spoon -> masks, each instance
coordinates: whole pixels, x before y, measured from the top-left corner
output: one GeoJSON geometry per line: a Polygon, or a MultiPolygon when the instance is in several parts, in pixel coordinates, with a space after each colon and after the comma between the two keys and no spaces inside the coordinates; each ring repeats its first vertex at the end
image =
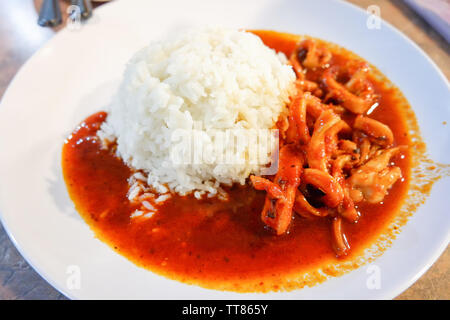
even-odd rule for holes
{"type": "Polygon", "coordinates": [[[59,3],[57,0],[44,0],[44,1],[40,9],[38,21],[38,24],[43,27],[48,26],[54,27],[62,23],[62,17],[60,8],[59,3]]]}

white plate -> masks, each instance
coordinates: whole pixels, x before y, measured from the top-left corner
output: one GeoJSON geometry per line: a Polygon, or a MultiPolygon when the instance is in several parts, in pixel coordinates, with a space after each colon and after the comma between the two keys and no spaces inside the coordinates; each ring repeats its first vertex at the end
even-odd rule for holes
{"type": "Polygon", "coordinates": [[[70,298],[179,298],[226,299],[255,298],[311,298],[393,298],[418,279],[437,258],[449,242],[450,218],[448,214],[450,179],[441,179],[435,186],[427,202],[414,214],[390,249],[375,262],[381,272],[381,289],[369,289],[366,283],[368,276],[366,266],[311,288],[282,293],[256,294],[242,294],[209,290],[172,281],[137,267],[94,237],[93,233],[76,212],[68,196],[62,177],[60,162],[60,152],[65,137],[82,120],[91,113],[101,109],[107,104],[121,76],[125,63],[135,50],[171,31],[193,25],[216,24],[239,28],[270,29],[319,37],[346,47],[370,61],[399,86],[415,110],[431,159],[446,163],[450,157],[450,125],[442,125],[443,120],[450,123],[450,98],[448,82],[428,57],[415,45],[392,27],[383,22],[380,29],[367,29],[367,13],[343,2],[327,0],[314,1],[236,0],[218,1],[198,0],[132,1],[113,1],[98,9],[88,24],[78,31],[62,30],[25,64],[12,82],[3,98],[0,109],[0,205],[2,222],[14,243],[25,258],[47,281],[70,298]],[[79,272],[80,277],[79,288],[73,277],[79,272]]]}

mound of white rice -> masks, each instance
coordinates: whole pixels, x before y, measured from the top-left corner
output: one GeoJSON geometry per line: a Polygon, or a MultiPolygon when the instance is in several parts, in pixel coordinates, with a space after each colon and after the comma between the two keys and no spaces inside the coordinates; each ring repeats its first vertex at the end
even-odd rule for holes
{"type": "MultiPolygon", "coordinates": [[[[171,191],[183,194],[195,191],[197,196],[207,193],[214,196],[221,184],[244,183],[250,173],[258,171],[263,164],[252,164],[248,161],[240,164],[225,164],[214,159],[206,163],[173,163],[171,156],[174,132],[178,129],[191,130],[200,126],[201,140],[213,141],[212,130],[244,129],[272,129],[280,113],[285,107],[292,92],[295,75],[284,56],[265,46],[259,38],[251,33],[214,27],[186,31],[164,41],[154,42],[140,51],[129,61],[118,93],[110,107],[107,119],[97,134],[105,141],[116,141],[118,155],[132,168],[146,173],[148,184],[161,193],[171,191]]],[[[244,159],[248,159],[248,151],[245,146],[240,155],[244,159]]],[[[223,153],[227,150],[216,150],[214,154],[223,153]]],[[[269,158],[271,150],[267,150],[267,162],[269,158]]],[[[230,148],[224,143],[223,149],[230,148]]]]}

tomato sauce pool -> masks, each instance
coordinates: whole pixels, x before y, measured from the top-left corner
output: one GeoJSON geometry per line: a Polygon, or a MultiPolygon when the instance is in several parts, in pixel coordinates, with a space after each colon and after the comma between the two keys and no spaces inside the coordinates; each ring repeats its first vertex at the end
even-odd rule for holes
{"type": "MultiPolygon", "coordinates": [[[[351,248],[351,254],[344,258],[337,258],[332,248],[330,220],[326,219],[309,220],[295,216],[288,233],[278,237],[265,227],[260,218],[265,192],[255,191],[250,185],[227,188],[231,200],[225,202],[215,199],[198,200],[192,196],[172,196],[151,219],[143,219],[138,222],[129,217],[136,208],[127,200],[128,180],[131,170],[110,151],[102,149],[96,133],[108,114],[100,112],[87,118],[69,137],[63,147],[62,160],[63,173],[69,193],[78,211],[99,238],[109,244],[112,248],[138,265],[169,278],[210,288],[243,292],[260,292],[301,287],[300,283],[290,288],[286,280],[316,269],[323,265],[352,260],[364,249],[371,245],[386,228],[398,211],[407,193],[410,174],[410,156],[395,161],[402,170],[404,179],[397,182],[381,204],[372,205],[368,204],[360,205],[361,219],[355,224],[344,223],[344,229],[351,248]]],[[[389,85],[387,79],[372,78],[381,103],[370,116],[390,126],[394,134],[396,143],[410,145],[405,117],[402,112],[398,89],[389,85]]],[[[294,48],[299,38],[293,35],[264,31],[254,31],[267,45],[288,55],[294,48]]],[[[343,50],[335,60],[346,61],[348,52],[343,50]]]]}

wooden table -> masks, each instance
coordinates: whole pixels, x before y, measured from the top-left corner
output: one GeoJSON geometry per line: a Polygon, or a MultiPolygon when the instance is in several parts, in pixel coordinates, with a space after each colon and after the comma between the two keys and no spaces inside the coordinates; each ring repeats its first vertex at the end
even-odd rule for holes
{"type": "MultiPolygon", "coordinates": [[[[22,0],[20,1],[0,1],[0,97],[2,96],[9,83],[22,64],[41,46],[58,31],[36,25],[37,17],[35,6],[39,6],[42,0],[22,0]]],[[[0,225],[0,299],[64,299],[64,297],[54,289],[33,270],[17,251],[0,225]]],[[[380,6],[381,16],[403,32],[419,45],[437,64],[450,79],[450,46],[419,17],[399,0],[348,0],[364,9],[373,4],[380,6]]],[[[445,252],[423,277],[398,297],[398,299],[450,299],[450,251],[448,247],[445,252]]],[[[62,2],[62,7],[67,8],[67,2],[62,2]]]]}

